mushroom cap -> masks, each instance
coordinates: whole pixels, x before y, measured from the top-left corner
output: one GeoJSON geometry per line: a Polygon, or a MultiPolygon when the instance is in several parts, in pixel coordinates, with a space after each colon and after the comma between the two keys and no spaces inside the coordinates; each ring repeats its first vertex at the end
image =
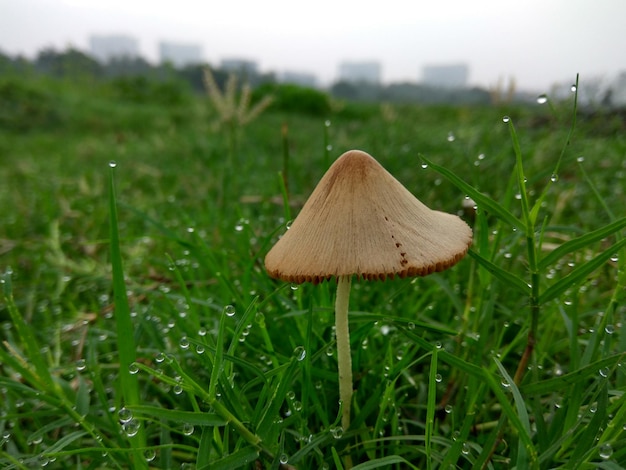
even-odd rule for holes
{"type": "Polygon", "coordinates": [[[472,230],[465,222],[455,215],[429,209],[416,198],[372,157],[363,151],[350,150],[337,159],[322,178],[290,227],[266,255],[265,267],[271,277],[294,283],[310,282],[317,283],[338,276],[353,275],[370,280],[383,280],[389,277],[423,276],[449,268],[463,258],[472,242],[472,230]]]}

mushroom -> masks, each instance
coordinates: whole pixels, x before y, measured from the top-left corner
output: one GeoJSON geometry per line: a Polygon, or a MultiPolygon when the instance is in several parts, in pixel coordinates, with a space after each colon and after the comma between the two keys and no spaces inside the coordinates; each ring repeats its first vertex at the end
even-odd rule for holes
{"type": "Polygon", "coordinates": [[[326,172],[294,221],[286,232],[266,255],[265,267],[271,277],[294,283],[312,282],[316,284],[334,277],[337,281],[335,308],[336,332],[339,376],[339,392],[342,405],[342,427],[347,430],[350,423],[350,411],[353,391],[348,316],[349,295],[352,275],[368,280],[383,280],[396,277],[423,276],[449,268],[464,257],[472,241],[472,229],[458,216],[430,209],[417,199],[373,158],[363,151],[351,150],[340,156],[326,172]]]}

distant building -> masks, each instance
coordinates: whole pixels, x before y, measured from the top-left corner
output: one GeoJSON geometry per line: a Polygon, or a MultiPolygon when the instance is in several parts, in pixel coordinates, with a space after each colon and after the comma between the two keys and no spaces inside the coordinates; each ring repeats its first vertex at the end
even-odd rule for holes
{"type": "Polygon", "coordinates": [[[233,58],[229,59],[222,59],[220,64],[222,69],[229,72],[246,75],[258,75],[258,65],[255,61],[233,58]]]}
{"type": "Polygon", "coordinates": [[[466,88],[468,83],[469,73],[469,67],[464,64],[455,64],[451,65],[432,65],[423,67],[422,80],[422,84],[430,86],[444,88],[466,88]]]}
{"type": "Polygon", "coordinates": [[[202,46],[198,44],[191,44],[175,43],[163,41],[159,43],[159,53],[161,63],[170,63],[177,68],[181,68],[190,65],[199,64],[203,62],[202,46]]]}
{"type": "Polygon", "coordinates": [[[288,71],[284,71],[280,76],[280,82],[285,83],[292,84],[306,87],[315,88],[317,87],[317,78],[315,74],[309,73],[288,71]]]}
{"type": "Polygon", "coordinates": [[[134,37],[123,35],[95,35],[90,37],[90,51],[92,56],[99,61],[103,63],[107,63],[114,59],[135,58],[139,57],[139,51],[138,42],[134,37]]]}
{"type": "Polygon", "coordinates": [[[363,82],[371,84],[379,84],[381,81],[381,65],[377,62],[342,62],[339,66],[339,80],[354,83],[361,83],[363,82]]]}

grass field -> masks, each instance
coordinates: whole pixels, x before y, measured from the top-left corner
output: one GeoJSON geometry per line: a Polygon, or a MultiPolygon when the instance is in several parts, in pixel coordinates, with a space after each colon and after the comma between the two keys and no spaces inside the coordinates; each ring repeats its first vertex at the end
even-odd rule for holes
{"type": "Polygon", "coordinates": [[[626,336],[621,329],[626,315],[626,214],[626,126],[618,114],[577,110],[574,98],[530,106],[467,107],[334,103],[327,116],[269,108],[248,123],[224,119],[209,99],[184,93],[166,102],[158,92],[128,98],[107,85],[33,79],[0,79],[0,263],[1,272],[0,321],[0,465],[4,468],[296,468],[301,469],[446,468],[626,468],[626,336]],[[430,208],[460,214],[474,229],[474,244],[465,259],[448,271],[421,278],[371,282],[353,279],[350,325],[355,392],[350,429],[341,428],[334,329],[334,283],[290,285],[268,278],[262,260],[334,159],[352,147],[367,151],[430,208]]]}

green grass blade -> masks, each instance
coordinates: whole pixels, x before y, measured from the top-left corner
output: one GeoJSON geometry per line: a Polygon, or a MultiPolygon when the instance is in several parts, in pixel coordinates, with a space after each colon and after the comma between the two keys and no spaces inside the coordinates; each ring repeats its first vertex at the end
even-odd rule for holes
{"type": "Polygon", "coordinates": [[[164,420],[201,426],[224,426],[229,422],[222,417],[213,413],[203,413],[168,409],[160,407],[143,405],[135,405],[127,408],[134,413],[164,420]]]}
{"type": "Polygon", "coordinates": [[[530,286],[520,278],[512,273],[501,268],[485,258],[475,251],[471,249],[467,253],[489,272],[495,277],[506,285],[514,287],[521,293],[524,295],[530,295],[530,286]]]}
{"type": "Polygon", "coordinates": [[[13,298],[11,270],[7,269],[1,279],[4,300],[12,322],[16,329],[19,337],[25,350],[28,360],[34,365],[34,371],[27,364],[23,364],[23,368],[29,370],[31,376],[36,383],[37,387],[42,389],[49,393],[55,393],[57,388],[54,382],[47,362],[42,354],[34,334],[32,327],[27,324],[17,307],[13,298]]]}
{"type": "Polygon", "coordinates": [[[539,303],[544,304],[558,297],[564,292],[572,287],[585,280],[587,276],[604,264],[622,248],[626,245],[626,239],[622,239],[611,247],[591,260],[579,266],[568,274],[545,290],[539,297],[539,303]]]}
{"type": "MultiPolygon", "coordinates": [[[[523,431],[530,437],[531,433],[531,427],[528,413],[526,408],[526,404],[514,380],[508,373],[506,369],[497,358],[494,357],[494,361],[512,393],[516,407],[518,416],[523,427],[523,431]]],[[[532,449],[527,449],[521,439],[518,446],[517,468],[528,468],[529,463],[528,458],[528,452],[532,449]]]]}
{"type": "Polygon", "coordinates": [[[200,467],[198,470],[202,469],[207,470],[229,470],[239,468],[254,462],[259,457],[259,451],[253,447],[246,447],[227,456],[215,461],[204,467],[200,467]]]}
{"type": "Polygon", "coordinates": [[[352,470],[362,470],[385,469],[391,468],[392,465],[400,465],[400,468],[405,468],[416,469],[418,468],[402,457],[398,455],[389,455],[381,458],[373,459],[367,462],[362,463],[352,467],[352,470]]]}
{"type": "Polygon", "coordinates": [[[464,181],[450,170],[441,166],[437,165],[423,156],[419,156],[434,170],[452,182],[455,186],[461,190],[468,196],[476,202],[480,209],[487,211],[501,220],[511,226],[525,231],[525,224],[516,217],[509,211],[496,201],[477,190],[469,184],[464,181]]]}
{"type": "Polygon", "coordinates": [[[525,395],[539,395],[553,393],[570,388],[574,385],[590,378],[598,375],[598,371],[607,367],[612,367],[626,359],[626,353],[612,355],[569,373],[538,382],[524,385],[520,388],[525,395]]]}
{"type": "Polygon", "coordinates": [[[614,222],[599,229],[574,239],[568,241],[562,244],[540,260],[537,267],[542,270],[556,262],[568,254],[586,247],[595,242],[602,240],[607,237],[612,235],[626,226],[626,217],[614,222]]]}
{"type": "Polygon", "coordinates": [[[429,374],[429,380],[425,432],[425,449],[427,461],[427,469],[432,469],[432,451],[431,447],[434,430],[434,420],[436,408],[437,380],[437,355],[438,349],[436,348],[432,350],[429,374]]]}
{"type": "MultiPolygon", "coordinates": [[[[116,164],[111,164],[109,183],[110,251],[112,269],[114,302],[115,309],[114,313],[117,337],[117,348],[119,356],[119,389],[122,395],[124,407],[140,404],[140,397],[138,377],[130,372],[130,367],[136,360],[136,349],[133,324],[128,300],[120,246],[114,174],[116,164]]],[[[145,433],[143,427],[140,427],[139,432],[128,440],[136,450],[134,457],[134,464],[139,468],[146,468],[147,464],[139,448],[145,447],[145,433]]]]}

